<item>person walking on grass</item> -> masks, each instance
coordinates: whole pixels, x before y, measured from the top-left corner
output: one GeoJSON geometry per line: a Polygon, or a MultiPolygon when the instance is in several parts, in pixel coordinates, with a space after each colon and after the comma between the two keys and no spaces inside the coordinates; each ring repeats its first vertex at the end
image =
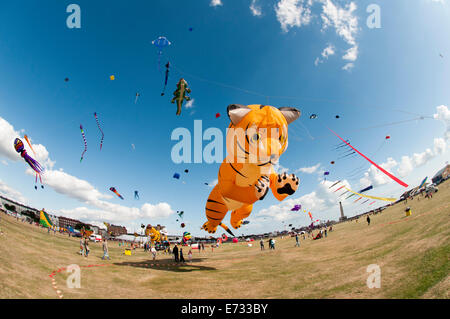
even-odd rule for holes
{"type": "Polygon", "coordinates": [[[105,256],[108,260],[110,259],[109,254],[107,240],[105,237],[102,241],[103,243],[102,242],[103,251],[103,255],[102,260],[106,259],[105,258],[105,256]]]}
{"type": "Polygon", "coordinates": [[[84,252],[84,246],[83,239],[80,239],[80,255],[83,256],[84,252]]]}
{"type": "Polygon", "coordinates": [[[260,246],[261,250],[262,250],[266,249],[264,247],[264,242],[262,238],[260,240],[260,246]]]}
{"type": "Polygon", "coordinates": [[[300,247],[299,239],[298,236],[297,232],[295,236],[296,242],[296,247],[300,247]]]}
{"type": "Polygon", "coordinates": [[[368,227],[370,224],[370,218],[368,214],[367,219],[368,227]]]}

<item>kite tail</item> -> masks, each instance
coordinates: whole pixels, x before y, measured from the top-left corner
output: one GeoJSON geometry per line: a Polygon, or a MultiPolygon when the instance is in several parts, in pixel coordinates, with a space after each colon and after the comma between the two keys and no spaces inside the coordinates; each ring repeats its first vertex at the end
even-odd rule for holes
{"type": "Polygon", "coordinates": [[[94,114],[96,121],[98,127],[102,135],[100,145],[100,151],[102,148],[102,146],[104,138],[104,134],[102,130],[98,120],[97,114],[95,111],[94,114]]]}
{"type": "Polygon", "coordinates": [[[24,135],[24,137],[30,147],[30,148],[35,156],[36,156],[36,154],[33,148],[32,147],[32,146],[29,140],[27,135],[24,135]]]}
{"type": "Polygon", "coordinates": [[[24,150],[21,154],[22,157],[36,173],[40,174],[43,170],[43,169],[39,162],[37,161],[27,154],[28,153],[24,150]]]}
{"type": "Polygon", "coordinates": [[[228,232],[228,233],[234,237],[236,236],[231,232],[231,230],[224,224],[222,223],[218,224],[228,232]]]}
{"type": "Polygon", "coordinates": [[[80,162],[81,163],[87,150],[87,143],[83,129],[82,125],[80,123],[80,128],[84,142],[85,147],[83,152],[82,153],[81,157],[80,162]]]}

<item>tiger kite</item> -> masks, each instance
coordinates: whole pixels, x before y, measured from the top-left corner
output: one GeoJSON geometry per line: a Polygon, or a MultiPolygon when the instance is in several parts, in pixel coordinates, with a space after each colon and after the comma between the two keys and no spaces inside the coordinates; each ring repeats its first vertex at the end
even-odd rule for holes
{"type": "Polygon", "coordinates": [[[201,228],[210,233],[215,233],[218,226],[228,229],[222,222],[228,211],[232,210],[230,222],[233,228],[238,229],[250,214],[254,203],[265,198],[270,188],[274,196],[280,201],[293,194],[297,190],[300,179],[293,174],[276,174],[273,168],[288,146],[288,125],[300,117],[301,111],[291,107],[282,107],[278,109],[272,106],[264,105],[251,105],[247,106],[236,104],[228,105],[227,112],[231,122],[228,129],[226,141],[227,145],[227,155],[220,167],[218,175],[218,182],[210,194],[206,204],[206,214],[207,220],[201,228]]]}

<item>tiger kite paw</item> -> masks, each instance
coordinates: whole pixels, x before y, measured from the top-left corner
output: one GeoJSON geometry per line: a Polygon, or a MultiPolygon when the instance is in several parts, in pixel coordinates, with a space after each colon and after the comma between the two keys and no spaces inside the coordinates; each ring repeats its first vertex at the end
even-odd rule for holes
{"type": "Polygon", "coordinates": [[[290,174],[288,175],[285,173],[281,174],[278,174],[277,177],[274,182],[272,190],[274,191],[274,194],[277,199],[281,200],[290,195],[294,194],[297,189],[298,189],[300,179],[294,175],[296,174],[290,174]]]}
{"type": "Polygon", "coordinates": [[[256,183],[254,186],[255,188],[255,193],[257,200],[263,200],[269,190],[270,182],[269,178],[265,176],[262,176],[256,183]]]}
{"type": "Polygon", "coordinates": [[[231,219],[230,222],[231,226],[235,229],[237,229],[241,227],[243,223],[243,222],[242,218],[241,220],[235,220],[231,219]]]}
{"type": "Polygon", "coordinates": [[[215,233],[219,224],[214,224],[209,221],[206,221],[201,228],[202,229],[203,229],[209,233],[215,233]]]}

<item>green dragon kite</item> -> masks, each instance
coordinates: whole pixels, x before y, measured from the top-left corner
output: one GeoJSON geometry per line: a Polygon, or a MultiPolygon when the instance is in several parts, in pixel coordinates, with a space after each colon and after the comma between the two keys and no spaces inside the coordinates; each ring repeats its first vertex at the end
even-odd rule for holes
{"type": "Polygon", "coordinates": [[[187,93],[191,93],[191,91],[188,87],[188,84],[182,77],[177,84],[177,88],[174,92],[173,94],[174,96],[172,100],[171,99],[171,103],[175,103],[176,100],[177,104],[177,110],[176,115],[180,115],[181,113],[182,105],[184,100],[188,101],[192,99],[190,97],[185,94],[187,93]]]}

